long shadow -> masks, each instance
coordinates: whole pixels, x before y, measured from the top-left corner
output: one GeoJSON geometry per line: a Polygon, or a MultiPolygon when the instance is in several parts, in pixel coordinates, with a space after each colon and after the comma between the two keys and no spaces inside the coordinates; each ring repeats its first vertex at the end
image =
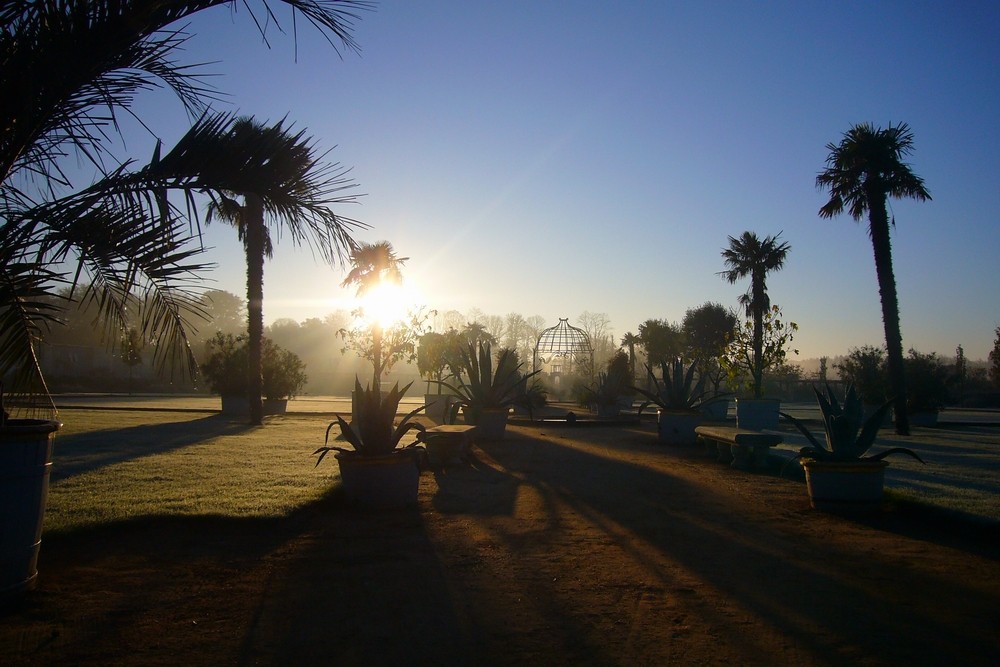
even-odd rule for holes
{"type": "MultiPolygon", "coordinates": [[[[899,663],[915,656],[976,664],[998,653],[1000,646],[987,626],[998,601],[979,590],[920,574],[919,568],[900,567],[901,563],[880,560],[879,555],[844,550],[820,539],[790,538],[788,532],[756,519],[750,507],[744,515],[731,515],[728,503],[713,503],[714,489],[693,483],[666,471],[585,452],[572,446],[537,437],[526,436],[509,442],[479,445],[495,460],[540,490],[550,490],[597,524],[616,524],[629,535],[639,537],[667,559],[678,562],[709,585],[727,591],[737,603],[806,649],[817,660],[837,664],[849,662],[849,654],[859,650],[885,664],[899,663]],[[938,603],[933,614],[924,607],[893,603],[923,594],[934,596],[938,603]],[[531,449],[549,449],[550,465],[524,465],[532,458],[531,449]],[[813,601],[824,598],[824,608],[843,609],[845,613],[823,616],[813,601]]],[[[631,540],[618,537],[619,545],[658,573],[664,586],[671,586],[672,575],[629,544],[631,540]]],[[[765,648],[746,638],[742,655],[762,660],[769,659],[765,648]]],[[[731,624],[715,610],[701,609],[714,623],[731,624]]]]}
{"type": "Polygon", "coordinates": [[[51,480],[56,481],[98,469],[105,466],[186,447],[217,437],[242,433],[255,427],[231,421],[220,415],[210,415],[202,418],[135,426],[117,429],[106,429],[77,434],[56,436],[54,453],[54,463],[51,473],[51,480]]]}
{"type": "Polygon", "coordinates": [[[441,639],[460,636],[444,573],[417,510],[369,513],[346,507],[338,485],[318,500],[280,518],[147,516],[46,537],[42,551],[39,588],[15,607],[0,613],[0,663],[29,664],[170,664],[180,656],[194,664],[299,665],[314,664],[413,664],[413,655],[425,656],[429,664],[459,664],[466,647],[441,639]],[[91,599],[100,613],[89,611],[91,599]]]}

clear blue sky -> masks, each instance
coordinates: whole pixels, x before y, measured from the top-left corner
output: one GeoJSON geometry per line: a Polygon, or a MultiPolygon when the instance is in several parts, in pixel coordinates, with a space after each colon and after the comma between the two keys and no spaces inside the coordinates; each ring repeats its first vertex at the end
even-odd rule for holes
{"type": "MultiPolygon", "coordinates": [[[[821,221],[816,212],[827,199],[813,185],[831,143],[856,122],[908,122],[917,138],[911,164],[932,193],[933,202],[894,201],[894,261],[900,297],[904,346],[951,356],[960,343],[970,359],[986,358],[1000,320],[1000,226],[1000,4],[900,2],[489,2],[392,0],[363,15],[354,32],[363,52],[339,57],[300,20],[297,63],[292,39],[275,34],[269,52],[241,6],[234,23],[224,8],[196,18],[186,59],[215,61],[216,86],[230,95],[231,108],[267,121],[287,116],[314,136],[332,159],[352,168],[362,203],[339,211],[373,225],[359,240],[389,240],[408,261],[405,273],[430,308],[541,315],[550,323],[588,311],[607,313],[618,337],[651,317],[679,321],[687,309],[712,300],[734,308],[746,284],[729,285],[718,276],[727,237],[751,230],[762,236],[781,232],[792,248],[784,269],[768,278],[770,296],[799,327],[800,358],[844,354],[850,347],[884,341],[868,227],[847,217],[821,221]]],[[[345,273],[314,263],[310,253],[282,243],[265,270],[265,319],[306,319],[348,306],[352,293],[338,287],[345,273]]],[[[217,225],[208,232],[218,266],[213,287],[244,293],[244,267],[234,231],[217,225]]],[[[183,111],[173,99],[154,95],[143,112],[168,143],[184,123],[183,111]]],[[[153,142],[147,136],[132,143],[138,154],[149,155],[153,142]]]]}

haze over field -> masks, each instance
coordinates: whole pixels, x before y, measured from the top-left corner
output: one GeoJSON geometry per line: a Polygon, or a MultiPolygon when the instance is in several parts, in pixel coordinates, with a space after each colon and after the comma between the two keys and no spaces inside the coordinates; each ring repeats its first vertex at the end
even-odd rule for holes
{"type": "MultiPolygon", "coordinates": [[[[269,28],[270,53],[245,14],[232,21],[226,9],[200,13],[191,24],[187,58],[225,76],[214,83],[231,95],[222,106],[268,121],[287,116],[332,151],[328,158],[352,167],[363,203],[340,212],[373,225],[358,240],[388,239],[407,261],[405,275],[419,302],[434,309],[542,315],[549,325],[587,311],[607,314],[618,337],[650,317],[679,322],[687,309],[712,300],[734,308],[747,283],[728,284],[718,277],[728,236],[751,230],[762,236],[779,233],[792,246],[784,269],[767,277],[770,296],[799,327],[799,358],[844,354],[850,347],[884,341],[868,224],[816,216],[827,196],[814,187],[828,150],[853,123],[909,123],[917,141],[910,163],[934,197],[931,202],[892,201],[894,255],[904,346],[951,356],[960,343],[969,359],[985,359],[1000,321],[1000,287],[997,280],[1000,140],[994,128],[1000,113],[1000,5],[971,1],[956,7],[924,3],[682,3],[399,2],[389,0],[362,14],[354,33],[363,53],[337,56],[314,31],[299,29],[298,44],[269,28]]],[[[306,319],[353,306],[353,290],[338,287],[346,272],[315,264],[309,254],[283,241],[265,270],[265,319],[306,319]]],[[[241,248],[231,227],[214,224],[205,234],[218,266],[212,287],[243,294],[245,277],[241,248]]],[[[187,126],[181,105],[167,96],[152,95],[138,112],[168,144],[187,126]]],[[[149,156],[154,138],[135,130],[128,149],[149,156]]]]}

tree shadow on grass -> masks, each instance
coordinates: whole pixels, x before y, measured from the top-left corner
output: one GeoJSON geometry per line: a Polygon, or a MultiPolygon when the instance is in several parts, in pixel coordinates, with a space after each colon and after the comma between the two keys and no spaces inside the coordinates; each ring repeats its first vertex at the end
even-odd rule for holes
{"type": "Polygon", "coordinates": [[[98,469],[102,467],[182,448],[222,436],[239,434],[255,428],[246,424],[234,422],[220,415],[211,415],[202,418],[135,426],[117,429],[105,429],[70,435],[60,435],[56,438],[54,459],[56,463],[51,470],[51,481],[57,481],[98,469]]]}
{"type": "Polygon", "coordinates": [[[363,512],[346,507],[339,484],[320,499],[280,518],[150,516],[63,533],[44,540],[38,591],[28,594],[20,605],[0,616],[0,662],[49,664],[231,664],[409,664],[414,655],[426,656],[430,664],[456,664],[459,647],[442,639],[459,635],[444,576],[418,510],[363,512]]]}
{"type": "MultiPolygon", "coordinates": [[[[919,655],[931,661],[976,661],[996,653],[998,646],[985,621],[997,601],[983,590],[962,585],[863,550],[853,551],[815,533],[793,536],[778,519],[758,520],[750,503],[733,514],[733,503],[720,501],[728,492],[724,485],[715,488],[698,483],[696,477],[673,474],[668,465],[648,465],[606,457],[573,445],[529,436],[507,442],[480,444],[494,461],[543,493],[554,494],[593,523],[606,529],[610,538],[656,575],[665,592],[678,586],[676,571],[667,564],[676,564],[712,589],[725,591],[734,603],[821,662],[829,655],[835,664],[857,655],[877,656],[887,664],[908,660],[907,656],[919,655]],[[910,604],[921,595],[932,597],[934,604],[910,604]]],[[[729,638],[745,659],[765,661],[773,657],[757,637],[741,636],[737,623],[715,608],[704,606],[698,611],[709,625],[729,626],[735,633],[729,638]]],[[[564,613],[552,592],[553,613],[564,613]]],[[[541,585],[536,592],[541,600],[548,594],[541,585]]],[[[830,518],[830,528],[835,531],[839,518],[830,518]]],[[[919,552],[920,544],[905,547],[919,552]]],[[[515,553],[522,546],[512,541],[515,553]]]]}

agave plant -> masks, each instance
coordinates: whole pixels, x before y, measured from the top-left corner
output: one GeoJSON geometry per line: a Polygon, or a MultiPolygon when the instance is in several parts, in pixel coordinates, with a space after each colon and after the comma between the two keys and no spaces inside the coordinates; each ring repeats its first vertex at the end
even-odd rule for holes
{"type": "Polygon", "coordinates": [[[485,409],[498,409],[512,406],[525,394],[528,380],[541,371],[537,371],[524,375],[520,371],[522,364],[517,362],[515,351],[508,349],[502,350],[498,356],[495,371],[490,344],[479,342],[478,346],[471,344],[461,350],[461,366],[464,372],[458,375],[454,384],[442,381],[435,381],[459,397],[456,406],[464,406],[476,414],[485,409]]]}
{"type": "Polygon", "coordinates": [[[779,414],[788,419],[812,444],[800,450],[799,456],[820,461],[842,462],[859,461],[879,461],[892,454],[906,454],[923,463],[922,459],[910,449],[901,447],[890,448],[877,454],[867,455],[874,443],[880,426],[893,403],[892,398],[881,406],[865,420],[862,397],[851,383],[846,390],[843,405],[839,402],[831,387],[827,385],[826,396],[814,387],[823,418],[825,433],[825,446],[809,431],[801,421],[783,412],[779,414]]]}
{"type": "MultiPolygon", "coordinates": [[[[330,451],[353,453],[363,457],[375,457],[388,455],[394,452],[403,436],[411,430],[425,432],[425,427],[421,424],[410,420],[427,406],[421,406],[405,415],[397,426],[394,422],[400,400],[412,383],[405,385],[401,391],[397,382],[384,397],[379,389],[370,387],[362,388],[356,377],[355,395],[357,402],[357,417],[350,424],[338,414],[335,421],[327,426],[324,446],[317,449],[313,454],[319,454],[317,466],[330,451]],[[354,448],[349,449],[329,444],[332,428],[340,426],[341,436],[354,448]]],[[[415,448],[418,443],[414,443],[401,449],[415,448]]]]}
{"type": "Polygon", "coordinates": [[[657,391],[651,392],[638,387],[633,388],[648,399],[641,405],[640,412],[651,403],[662,409],[692,412],[697,411],[702,405],[722,398],[725,394],[712,394],[704,388],[706,376],[702,375],[695,384],[694,379],[696,363],[692,362],[686,370],[682,360],[679,356],[670,363],[661,362],[663,381],[662,388],[648,363],[646,366],[647,372],[657,391]]]}

